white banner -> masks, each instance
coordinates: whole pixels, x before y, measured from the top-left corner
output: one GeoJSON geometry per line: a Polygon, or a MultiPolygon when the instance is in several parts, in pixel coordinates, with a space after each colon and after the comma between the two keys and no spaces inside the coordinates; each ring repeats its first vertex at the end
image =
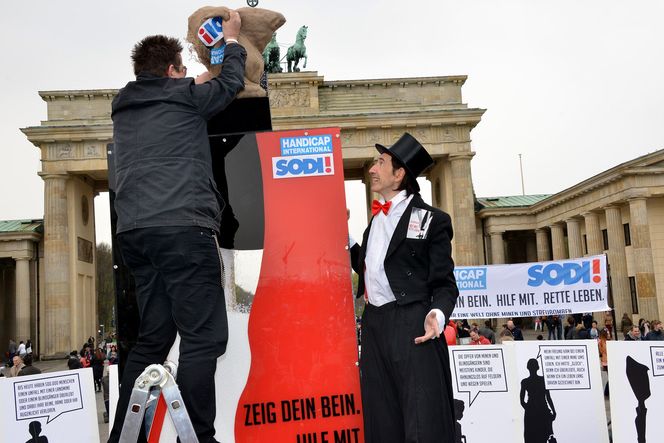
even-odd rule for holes
{"type": "Polygon", "coordinates": [[[605,311],[610,309],[608,305],[608,282],[606,268],[606,256],[601,255],[575,259],[534,263],[476,266],[471,267],[459,266],[454,271],[459,291],[459,296],[451,319],[474,318],[525,317],[551,315],[563,315],[577,313],[605,311]]]}

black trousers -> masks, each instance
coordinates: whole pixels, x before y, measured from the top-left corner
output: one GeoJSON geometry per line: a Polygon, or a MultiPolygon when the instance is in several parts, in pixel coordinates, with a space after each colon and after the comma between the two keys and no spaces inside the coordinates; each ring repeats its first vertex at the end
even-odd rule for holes
{"type": "Polygon", "coordinates": [[[362,319],[361,384],[366,443],[453,443],[455,434],[451,378],[447,346],[444,340],[437,339],[416,345],[413,339],[424,334],[424,320],[431,307],[426,303],[414,303],[402,306],[393,302],[379,307],[367,304],[362,319]]]}
{"type": "Polygon", "coordinates": [[[117,235],[122,257],[134,276],[140,321],[137,343],[130,353],[123,373],[115,419],[109,442],[118,442],[135,378],[149,365],[164,362],[178,332],[181,338],[177,382],[200,443],[214,442],[216,409],[214,379],[218,357],[224,353],[228,339],[228,327],[221,275],[221,264],[215,233],[209,229],[194,227],[160,227],[133,230],[117,235]]]}

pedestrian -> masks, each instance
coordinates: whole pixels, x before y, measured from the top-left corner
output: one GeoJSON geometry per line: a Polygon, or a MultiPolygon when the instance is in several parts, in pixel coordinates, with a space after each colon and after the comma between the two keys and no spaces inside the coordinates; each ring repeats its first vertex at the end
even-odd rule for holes
{"type": "MultiPolygon", "coordinates": [[[[606,330],[603,330],[599,332],[598,346],[602,370],[608,372],[608,359],[607,346],[608,334],[606,330]]],[[[609,387],[608,380],[604,388],[604,395],[607,396],[609,395],[609,387]]]]}
{"type": "Polygon", "coordinates": [[[589,331],[589,335],[591,339],[598,339],[599,335],[599,331],[597,327],[597,321],[592,320],[591,328],[589,331]]]}
{"type": "Polygon", "coordinates": [[[479,328],[478,331],[481,335],[487,338],[491,343],[491,344],[495,344],[496,342],[496,338],[495,333],[491,325],[491,321],[490,320],[486,320],[485,322],[485,326],[483,328],[479,328]]]}
{"type": "Polygon", "coordinates": [[[641,332],[638,326],[639,325],[633,325],[631,329],[625,336],[625,341],[642,341],[643,339],[641,332]]]}
{"type": "Polygon", "coordinates": [[[376,146],[380,155],[370,169],[371,190],[382,197],[381,201],[374,201],[372,208],[373,217],[364,233],[359,253],[352,256],[354,269],[359,275],[358,296],[364,296],[367,301],[362,319],[363,332],[360,365],[365,437],[366,443],[386,443],[454,441],[454,409],[447,343],[439,337],[454,308],[458,295],[451,252],[452,227],[449,215],[423,202],[416,179],[433,161],[423,146],[411,134],[405,133],[392,147],[376,146]]]}
{"type": "Polygon", "coordinates": [[[33,357],[32,354],[26,354],[23,360],[23,364],[24,364],[23,368],[19,371],[18,376],[22,376],[40,374],[43,372],[32,365],[33,361],[33,357]]]}
{"type": "Polygon", "coordinates": [[[553,321],[553,316],[547,316],[544,321],[547,327],[548,335],[547,340],[554,340],[556,339],[556,335],[555,328],[553,321]]]}
{"type": "Polygon", "coordinates": [[[9,341],[8,352],[8,356],[10,368],[13,364],[13,359],[17,352],[17,347],[16,342],[12,339],[10,337],[9,341]]]}
{"type": "Polygon", "coordinates": [[[571,340],[576,338],[576,333],[575,320],[573,316],[568,316],[566,320],[567,325],[565,326],[564,331],[565,336],[564,334],[566,340],[571,340]]]}
{"type": "Polygon", "coordinates": [[[95,387],[96,392],[101,392],[102,388],[102,379],[104,367],[105,356],[101,349],[96,349],[92,357],[91,362],[91,366],[93,370],[93,376],[95,387]]]}
{"type": "Polygon", "coordinates": [[[538,316],[537,315],[534,319],[534,330],[537,331],[543,331],[542,321],[542,317],[538,316]]]}
{"type": "Polygon", "coordinates": [[[81,363],[80,358],[77,351],[76,350],[72,350],[69,355],[67,364],[69,369],[71,370],[76,369],[80,369],[83,367],[81,363]]]}
{"type": "Polygon", "coordinates": [[[604,315],[604,328],[607,329],[608,333],[609,340],[612,339],[613,333],[613,311],[606,311],[604,315]]]}
{"type": "Polygon", "coordinates": [[[139,319],[138,338],[125,363],[113,427],[108,441],[114,443],[119,440],[135,379],[151,364],[163,363],[179,332],[181,338],[177,382],[198,439],[201,443],[216,442],[214,422],[216,417],[215,378],[218,357],[225,353],[228,339],[228,326],[218,243],[222,208],[225,204],[215,184],[207,128],[207,121],[225,109],[244,86],[246,51],[238,42],[241,22],[238,12],[231,9],[228,17],[223,17],[225,51],[220,74],[200,84],[186,77],[187,70],[182,61],[182,46],[177,39],[159,35],[146,37],[134,46],[132,54],[133,68],[136,78],[119,91],[112,102],[112,111],[115,169],[115,193],[114,208],[117,214],[117,242],[120,254],[135,279],[139,319]]]}
{"type": "Polygon", "coordinates": [[[18,376],[20,371],[22,370],[25,365],[22,358],[18,355],[14,355],[13,360],[13,364],[10,369],[8,373],[8,374],[5,375],[8,377],[14,377],[18,376]]]}
{"type": "Polygon", "coordinates": [[[622,333],[626,336],[626,335],[631,329],[633,325],[633,323],[627,313],[624,313],[622,317],[621,324],[621,329],[622,333]]]}
{"type": "Polygon", "coordinates": [[[664,341],[664,332],[662,326],[662,322],[659,320],[654,320],[652,323],[652,329],[645,338],[645,340],[652,341],[664,341]]]}
{"type": "Polygon", "coordinates": [[[554,318],[554,322],[557,340],[562,340],[563,336],[563,329],[562,320],[559,316],[555,315],[554,318]]]}
{"type": "Polygon", "coordinates": [[[491,344],[490,340],[489,340],[485,337],[479,334],[479,332],[475,329],[471,329],[470,334],[470,339],[469,345],[487,345],[491,344]]]}
{"type": "Polygon", "coordinates": [[[523,341],[524,339],[521,329],[514,324],[513,320],[508,320],[507,324],[507,328],[511,333],[512,336],[515,341],[523,341]]]}
{"type": "Polygon", "coordinates": [[[577,339],[590,339],[590,335],[589,330],[586,329],[584,324],[583,322],[576,325],[574,338],[577,339]]]}

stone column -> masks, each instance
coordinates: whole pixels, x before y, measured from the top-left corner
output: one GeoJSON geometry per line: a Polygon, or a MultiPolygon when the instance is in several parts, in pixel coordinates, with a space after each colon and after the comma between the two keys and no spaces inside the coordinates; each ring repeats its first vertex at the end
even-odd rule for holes
{"type": "Polygon", "coordinates": [[[491,248],[492,264],[505,264],[505,248],[502,231],[490,231],[491,244],[491,248]]]}
{"type": "Polygon", "coordinates": [[[548,235],[547,230],[542,228],[535,229],[537,248],[537,261],[547,261],[551,260],[551,249],[549,243],[548,235]]]}
{"type": "Polygon", "coordinates": [[[527,262],[534,262],[538,261],[537,254],[537,250],[536,239],[535,239],[531,237],[526,240],[526,258],[527,262]]]}
{"type": "Polygon", "coordinates": [[[453,213],[454,245],[453,256],[457,265],[474,265],[478,263],[476,256],[476,233],[473,186],[472,187],[471,167],[470,162],[475,153],[469,153],[450,155],[452,177],[453,201],[453,213]]]}
{"type": "Polygon", "coordinates": [[[70,279],[67,202],[67,194],[66,190],[68,177],[64,174],[46,174],[42,176],[45,182],[44,227],[44,293],[41,300],[44,305],[43,332],[44,339],[41,345],[41,354],[47,357],[64,357],[72,349],[71,338],[71,318],[70,279]]]}
{"type": "Polygon", "coordinates": [[[575,218],[566,219],[568,238],[569,258],[576,258],[583,257],[583,249],[581,233],[580,228],[580,220],[575,218]]]}
{"type": "Polygon", "coordinates": [[[16,329],[15,336],[17,343],[20,339],[25,342],[30,336],[30,326],[31,322],[30,309],[30,287],[29,264],[29,257],[14,258],[16,263],[15,279],[16,307],[16,329]]]}
{"type": "MultiPolygon", "coordinates": [[[[601,255],[603,252],[603,240],[600,227],[599,218],[599,214],[592,212],[587,212],[582,214],[584,218],[585,222],[586,237],[588,254],[591,255],[601,255]]],[[[606,312],[595,313],[595,318],[600,326],[604,324],[603,323],[607,314],[606,312]]],[[[617,317],[618,320],[621,317],[617,317]]]]}
{"type": "Polygon", "coordinates": [[[609,245],[608,254],[608,261],[611,277],[613,301],[615,313],[615,317],[619,322],[624,313],[632,314],[630,291],[625,252],[625,243],[621,212],[619,207],[615,206],[608,206],[605,209],[609,245]]]}
{"type": "Polygon", "coordinates": [[[630,229],[632,244],[634,263],[633,261],[639,305],[639,313],[641,317],[648,319],[659,319],[656,295],[657,295],[652,254],[650,234],[648,222],[647,202],[645,197],[637,197],[629,200],[630,218],[630,229]]]}
{"type": "Polygon", "coordinates": [[[568,258],[566,252],[564,235],[563,228],[562,224],[554,224],[550,226],[552,241],[553,260],[560,260],[568,258]]]}
{"type": "Polygon", "coordinates": [[[587,245],[589,255],[598,255],[603,253],[603,242],[599,220],[599,214],[592,212],[587,212],[582,214],[585,220],[585,224],[587,245]]]}

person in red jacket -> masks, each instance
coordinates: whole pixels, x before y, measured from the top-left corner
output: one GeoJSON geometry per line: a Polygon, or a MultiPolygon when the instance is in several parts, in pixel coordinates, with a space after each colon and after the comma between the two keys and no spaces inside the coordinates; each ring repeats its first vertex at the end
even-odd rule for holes
{"type": "Polygon", "coordinates": [[[491,344],[490,340],[489,340],[485,337],[479,334],[478,330],[472,329],[470,333],[471,340],[469,344],[472,345],[486,345],[491,344]]]}

